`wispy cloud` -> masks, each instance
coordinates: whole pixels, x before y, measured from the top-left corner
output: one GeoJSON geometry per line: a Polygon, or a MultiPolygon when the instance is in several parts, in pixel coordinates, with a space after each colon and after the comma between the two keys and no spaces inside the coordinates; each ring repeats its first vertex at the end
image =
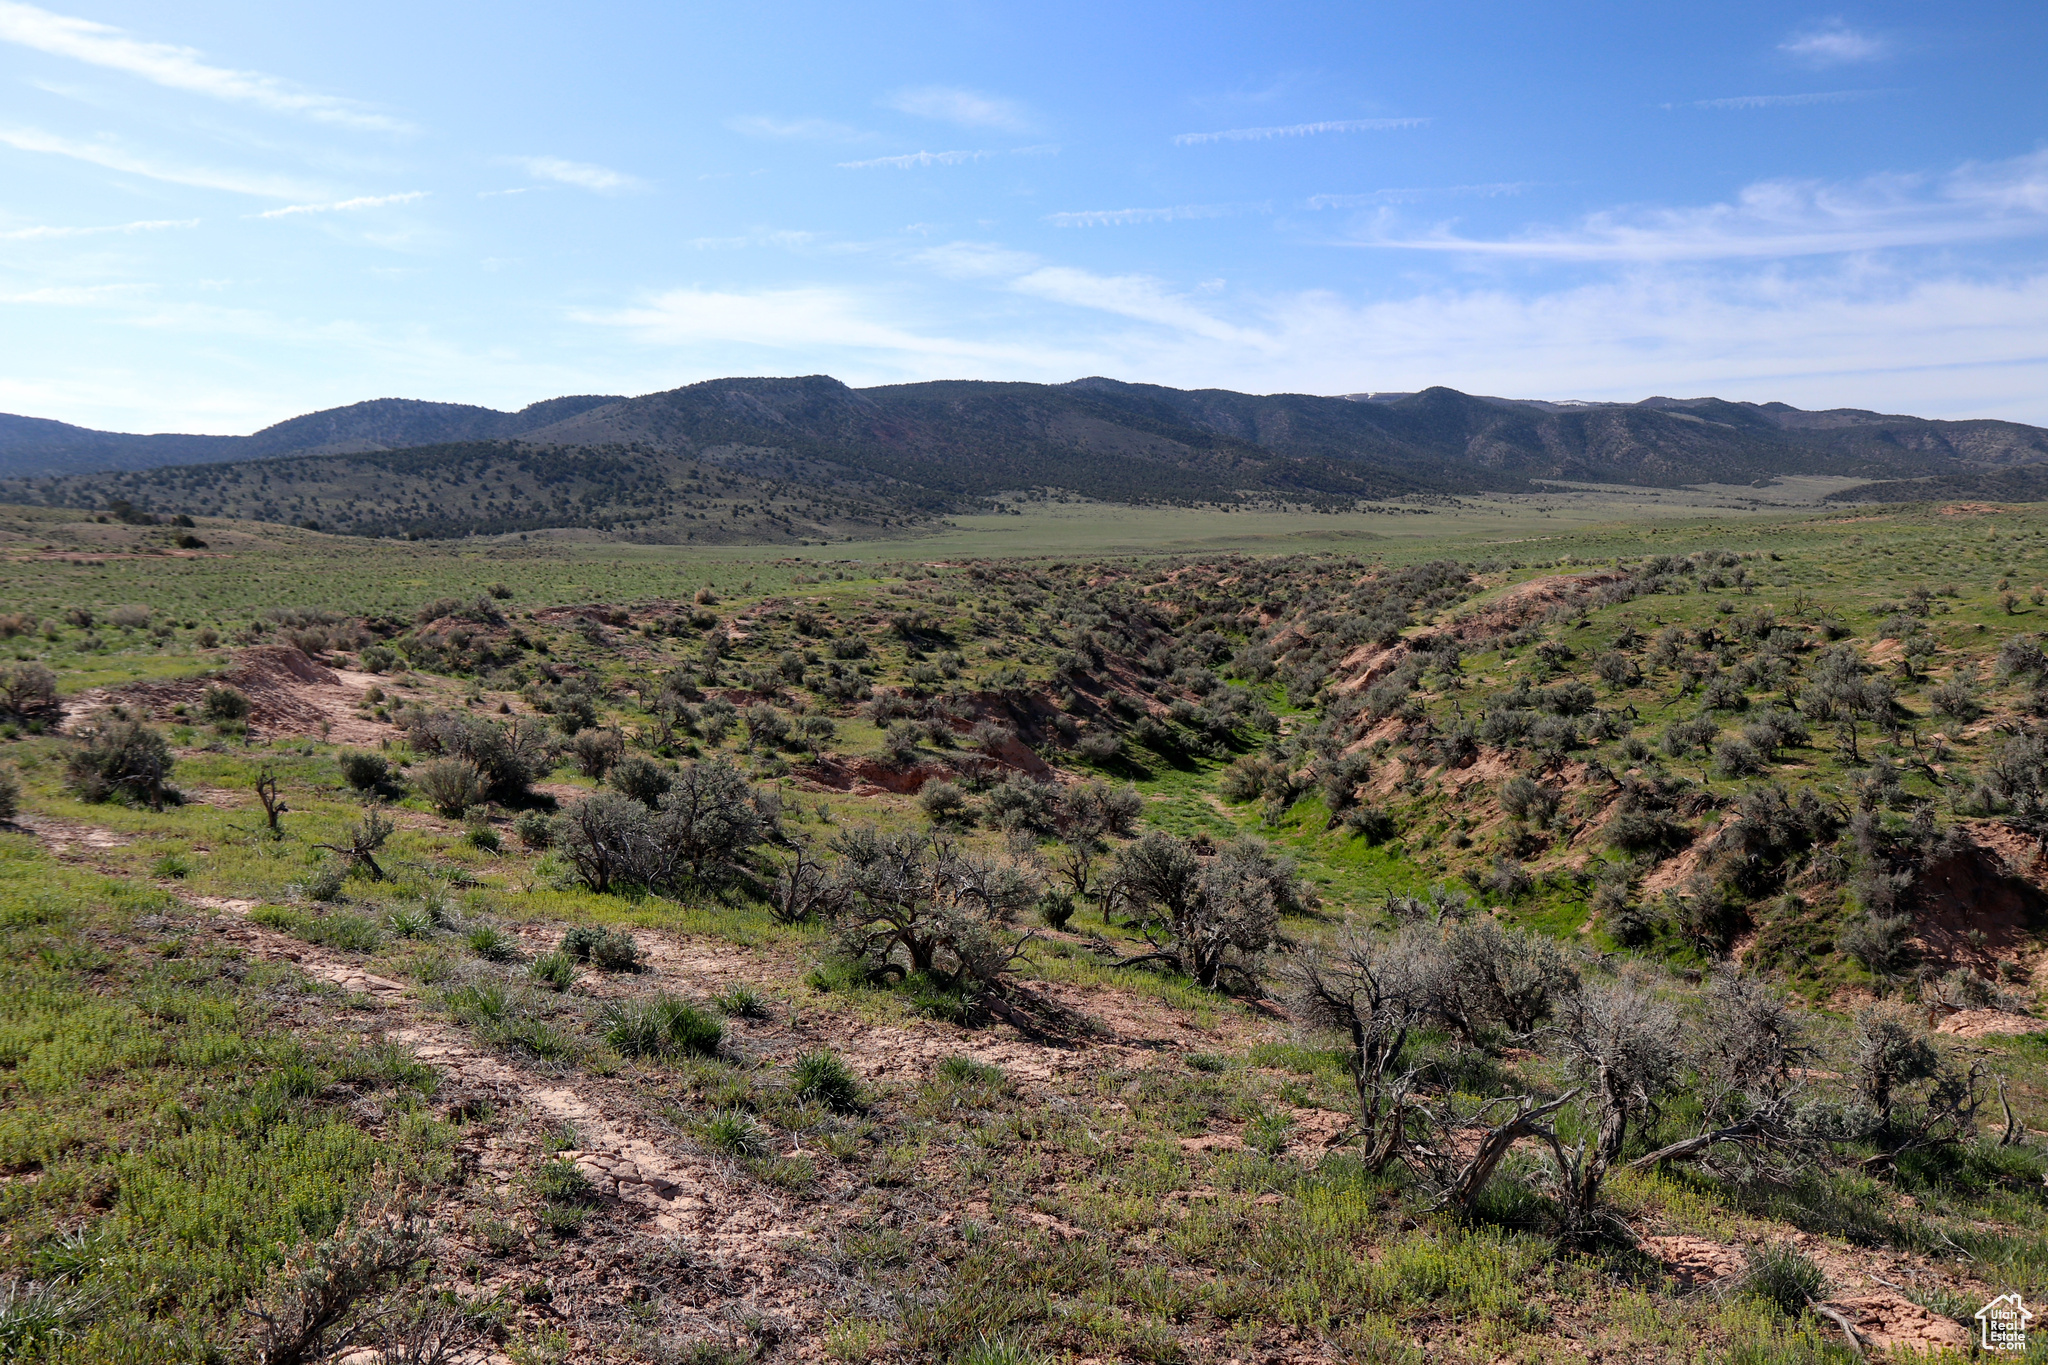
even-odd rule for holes
{"type": "Polygon", "coordinates": [[[1049,360],[1046,350],[1013,343],[934,334],[904,320],[888,317],[890,307],[858,291],[827,286],[751,292],[680,289],[663,292],[636,306],[608,311],[580,310],[570,315],[577,321],[621,329],[646,344],[673,347],[757,346],[816,358],[825,350],[882,358],[889,366],[936,366],[935,374],[949,371],[968,361],[996,372],[1043,372],[1049,360]]]}
{"type": "Polygon", "coordinates": [[[1342,393],[1446,384],[1469,392],[1632,400],[1673,391],[1821,407],[1852,405],[1960,416],[1998,414],[2039,421],[2048,363],[2040,348],[2040,318],[2048,315],[2048,272],[2016,278],[1913,277],[1856,262],[1791,276],[1775,267],[1641,266],[1601,281],[1527,293],[1495,287],[1421,289],[1379,299],[1355,299],[1330,291],[1211,296],[1145,275],[1104,275],[994,250],[979,252],[989,299],[982,328],[954,320],[950,335],[910,308],[901,292],[879,288],[821,288],[754,292],[675,291],[617,312],[579,314],[658,348],[689,348],[706,375],[731,372],[731,344],[772,347],[794,371],[825,369],[858,384],[921,377],[1014,379],[1104,373],[1155,383],[1264,392],[1342,393]]]}
{"type": "Polygon", "coordinates": [[[15,304],[35,304],[64,307],[108,307],[135,302],[153,293],[157,286],[137,283],[121,283],[87,286],[51,286],[0,295],[0,303],[15,304]]]}
{"type": "Polygon", "coordinates": [[[820,234],[799,230],[773,230],[726,237],[701,237],[690,240],[686,245],[698,250],[738,249],[761,246],[783,247],[792,249],[808,246],[820,240],[820,234]]]}
{"type": "Polygon", "coordinates": [[[915,254],[912,259],[950,279],[1016,278],[1036,268],[1042,263],[1036,255],[1007,248],[995,243],[957,241],[926,249],[915,254]]]}
{"type": "Polygon", "coordinates": [[[507,162],[521,167],[534,178],[567,185],[599,193],[616,193],[647,188],[647,182],[635,176],[593,164],[545,156],[505,157],[507,162]]]}
{"type": "Polygon", "coordinates": [[[1841,18],[1831,18],[1823,23],[1798,31],[1779,44],[1778,50],[1793,58],[1814,66],[1824,67],[1875,61],[1890,55],[1891,45],[1885,39],[1850,28],[1841,18]]]}
{"type": "Polygon", "coordinates": [[[404,122],[366,109],[359,102],[302,90],[274,77],[207,64],[195,49],[130,37],[124,30],[89,20],[58,14],[15,0],[0,0],[0,40],[130,74],[166,87],[348,127],[389,132],[409,130],[404,122]]]}
{"type": "Polygon", "coordinates": [[[1663,109],[1744,110],[1836,104],[1852,102],[1901,92],[1890,88],[1785,94],[1737,96],[1662,104],[1663,109]]]}
{"type": "Polygon", "coordinates": [[[0,240],[35,240],[69,238],[114,234],[128,234],[176,229],[195,228],[201,224],[199,219],[180,220],[147,220],[114,225],[94,226],[36,226],[0,231],[0,240]]]}
{"type": "Polygon", "coordinates": [[[1218,142],[1258,141],[1289,137],[1300,137],[1331,133],[1395,130],[1425,126],[1432,121],[1428,118],[1377,118],[1313,122],[1291,125],[1235,129],[1175,135],[1172,140],[1175,145],[1193,145],[1218,142]]]}
{"type": "Polygon", "coordinates": [[[751,136],[780,139],[840,142],[855,142],[872,140],[875,135],[849,125],[819,118],[780,119],[770,116],[736,116],[725,120],[725,126],[730,130],[751,136]]]}
{"type": "Polygon", "coordinates": [[[367,196],[332,202],[290,205],[262,212],[251,216],[261,219],[273,219],[291,216],[360,210],[413,202],[429,196],[429,191],[414,191],[381,196],[367,196]]]}
{"type": "Polygon", "coordinates": [[[891,168],[902,169],[969,163],[987,158],[991,153],[982,150],[933,152],[923,151],[915,153],[838,163],[839,168],[847,169],[891,168]]]}
{"type": "Polygon", "coordinates": [[[1384,231],[1357,245],[1566,261],[1664,261],[1794,257],[1995,240],[2048,233],[2048,150],[2001,162],[1967,164],[1944,176],[1884,175],[1848,183],[1778,180],[1749,185],[1731,202],[1696,207],[1601,212],[1568,229],[1540,230],[1505,240],[1465,238],[1444,230],[1417,236],[1384,231]]]}
{"type": "Polygon", "coordinates": [[[319,191],[292,179],[251,172],[198,166],[173,162],[134,151],[106,139],[86,142],[27,127],[0,127],[0,143],[18,150],[62,156],[113,170],[171,183],[261,197],[287,199],[312,197],[319,191]]]}
{"type": "Polygon", "coordinates": [[[1045,221],[1057,227],[1123,226],[1145,223],[1220,218],[1247,212],[1271,212],[1271,202],[1259,203],[1235,203],[1052,213],[1044,216],[1045,221]]]}
{"type": "Polygon", "coordinates": [[[1435,187],[1390,188],[1355,194],[1327,194],[1311,196],[1306,202],[1309,209],[1347,209],[1416,202],[1439,197],[1472,197],[1491,198],[1517,195],[1537,186],[1538,182],[1499,182],[1493,183],[1435,187]]]}
{"type": "Polygon", "coordinates": [[[1019,132],[1028,130],[1032,125],[1022,106],[1011,100],[957,87],[928,86],[898,90],[880,101],[884,107],[916,116],[950,122],[963,127],[1019,132]]]}
{"type": "Polygon", "coordinates": [[[1048,266],[1033,271],[1013,281],[1010,287],[1017,292],[1077,307],[1097,310],[1174,329],[1184,334],[1206,340],[1243,344],[1257,341],[1254,332],[1220,319],[1153,277],[1138,275],[1105,276],[1072,267],[1048,266]]]}

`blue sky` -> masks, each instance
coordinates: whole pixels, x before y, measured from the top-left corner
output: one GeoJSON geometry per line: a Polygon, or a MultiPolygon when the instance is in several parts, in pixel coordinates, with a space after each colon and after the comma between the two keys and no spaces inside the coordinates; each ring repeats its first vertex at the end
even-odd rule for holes
{"type": "Polygon", "coordinates": [[[388,395],[514,406],[567,392],[647,392],[718,375],[831,373],[857,385],[960,376],[1057,381],[1094,373],[1183,386],[1336,393],[1446,385],[1484,394],[1589,398],[1697,395],[2048,421],[2048,5],[1457,4],[502,4],[0,1],[0,409],[125,430],[245,431],[314,408],[388,395]]]}

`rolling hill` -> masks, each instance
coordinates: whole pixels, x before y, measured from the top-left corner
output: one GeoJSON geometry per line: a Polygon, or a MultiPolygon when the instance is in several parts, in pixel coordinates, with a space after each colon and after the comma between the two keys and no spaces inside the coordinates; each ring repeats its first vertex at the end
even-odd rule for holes
{"type": "Polygon", "coordinates": [[[1669,487],[1758,481],[1791,474],[1860,478],[1880,500],[1938,488],[1946,496],[2032,485],[2033,467],[2048,463],[2048,430],[1996,420],[1942,421],[1848,409],[1817,411],[1708,398],[1572,404],[1472,396],[1449,389],[1342,397],[1179,390],[1092,377],[1058,385],[949,381],[855,389],[827,376],[719,379],[635,398],[565,397],[513,412],[388,398],[306,415],[244,437],[116,434],[29,418],[0,418],[0,500],[98,508],[120,499],[145,512],[243,516],[377,535],[446,536],[576,527],[659,541],[828,538],[990,505],[1001,495],[1050,491],[1119,502],[1271,502],[1343,507],[1363,500],[1527,491],[1554,480],[1669,487]]]}

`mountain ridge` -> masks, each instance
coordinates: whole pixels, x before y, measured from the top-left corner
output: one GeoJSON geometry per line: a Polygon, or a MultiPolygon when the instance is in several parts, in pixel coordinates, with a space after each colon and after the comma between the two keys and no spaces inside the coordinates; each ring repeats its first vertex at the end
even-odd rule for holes
{"type": "Polygon", "coordinates": [[[2034,487],[2033,467],[2048,465],[2048,430],[1992,419],[1938,420],[1844,408],[1809,412],[1786,404],[1654,397],[1634,403],[1571,403],[1479,397],[1443,387],[1360,397],[1177,389],[1092,376],[1060,384],[958,380],[853,388],[827,375],[717,379],[636,397],[584,395],[543,401],[514,412],[389,398],[299,416],[246,437],[122,436],[31,418],[0,417],[1,500],[101,508],[119,500],[145,511],[311,522],[364,534],[490,534],[574,526],[713,539],[729,534],[824,535],[989,506],[1009,495],[1073,494],[1113,502],[1276,502],[1334,508],[1390,498],[1530,492],[1554,480],[1659,487],[1754,483],[1792,474],[1849,477],[1891,499],[1924,490],[2034,487]],[[78,466],[110,451],[155,465],[87,474],[78,466]]]}

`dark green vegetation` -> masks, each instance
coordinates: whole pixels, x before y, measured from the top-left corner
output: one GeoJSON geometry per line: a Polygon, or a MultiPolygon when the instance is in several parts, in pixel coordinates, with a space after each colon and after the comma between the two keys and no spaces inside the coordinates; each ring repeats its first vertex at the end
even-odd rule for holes
{"type": "Polygon", "coordinates": [[[0,765],[19,814],[0,836],[0,1160],[0,1341],[28,1359],[317,1358],[355,1340],[426,1359],[425,1339],[542,1360],[1604,1360],[1849,1360],[1839,1316],[1887,1343],[1955,1344],[1993,1293],[2048,1291],[2048,1055],[2035,1016],[2048,810],[2048,519],[2034,509],[1949,508],[1437,545],[1388,541],[1380,554],[842,563],[484,559],[307,537],[298,579],[241,527],[197,528],[229,552],[194,558],[33,550],[6,561],[13,612],[0,618],[0,765]]]}
{"type": "Polygon", "coordinates": [[[120,437],[9,417],[0,423],[0,469],[27,476],[0,486],[8,500],[56,506],[129,509],[134,516],[222,516],[315,526],[348,534],[430,538],[576,528],[659,545],[838,540],[1033,499],[1074,496],[1118,502],[1349,508],[1371,500],[1535,491],[1537,479],[1670,487],[1699,483],[1764,484],[1789,473],[1885,480],[1936,473],[1963,490],[1980,478],[2020,479],[2048,455],[2048,432],[2001,421],[1942,422],[1849,410],[1819,413],[1710,399],[1574,406],[1478,398],[1441,388],[1371,400],[1179,390],[1093,378],[1060,385],[942,382],[857,390],[819,375],[800,379],[725,379],[631,399],[564,398],[514,413],[388,400],[296,418],[248,438],[120,437]]]}

